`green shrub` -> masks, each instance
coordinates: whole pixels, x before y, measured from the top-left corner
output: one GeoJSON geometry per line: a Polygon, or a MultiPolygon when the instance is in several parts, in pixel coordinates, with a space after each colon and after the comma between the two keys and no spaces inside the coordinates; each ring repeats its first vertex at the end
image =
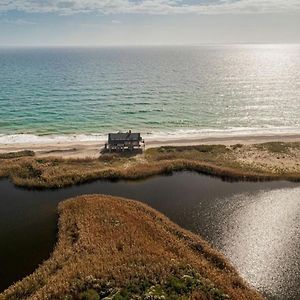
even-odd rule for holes
{"type": "Polygon", "coordinates": [[[82,300],[100,300],[100,297],[97,292],[93,289],[90,289],[86,291],[81,293],[79,299],[82,300]]]}

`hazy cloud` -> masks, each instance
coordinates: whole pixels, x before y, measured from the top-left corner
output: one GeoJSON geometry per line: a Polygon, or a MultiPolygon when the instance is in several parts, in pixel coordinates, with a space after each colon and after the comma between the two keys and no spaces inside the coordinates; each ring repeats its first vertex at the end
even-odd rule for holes
{"type": "Polygon", "coordinates": [[[300,0],[0,0],[0,11],[5,11],[16,10],[26,12],[54,12],[60,14],[71,14],[83,12],[98,12],[106,14],[126,13],[167,15],[168,14],[185,14],[189,13],[200,14],[244,13],[253,13],[296,12],[300,11],[300,0]]]}
{"type": "Polygon", "coordinates": [[[121,24],[123,23],[119,20],[112,20],[111,23],[114,24],[121,24]]]}
{"type": "Polygon", "coordinates": [[[24,25],[35,25],[36,23],[29,21],[21,19],[13,19],[15,20],[9,19],[0,19],[0,24],[4,24],[17,25],[23,26],[24,25]]]}

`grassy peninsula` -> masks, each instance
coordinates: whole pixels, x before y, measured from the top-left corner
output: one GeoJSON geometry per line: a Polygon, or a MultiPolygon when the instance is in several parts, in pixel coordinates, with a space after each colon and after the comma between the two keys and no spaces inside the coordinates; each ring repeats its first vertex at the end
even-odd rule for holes
{"type": "Polygon", "coordinates": [[[59,235],[57,244],[50,258],[46,261],[32,274],[0,294],[0,300],[25,299],[37,300],[54,299],[84,299],[93,300],[104,299],[108,300],[137,299],[213,299],[221,300],[230,299],[242,300],[247,299],[263,299],[260,295],[247,286],[234,269],[223,256],[213,249],[200,237],[180,228],[161,214],[141,203],[126,199],[100,195],[91,195],[74,198],[61,203],[59,207],[59,235]]]}
{"type": "Polygon", "coordinates": [[[148,149],[142,154],[133,155],[126,153],[103,154],[97,158],[75,159],[68,159],[57,157],[38,157],[31,151],[25,151],[13,153],[0,153],[0,177],[7,177],[16,185],[25,187],[46,188],[57,188],[98,179],[140,179],[159,174],[164,174],[182,170],[191,170],[234,180],[278,180],[282,179],[300,181],[300,143],[272,142],[259,144],[247,145],[240,144],[231,145],[168,146],[148,149]]]}

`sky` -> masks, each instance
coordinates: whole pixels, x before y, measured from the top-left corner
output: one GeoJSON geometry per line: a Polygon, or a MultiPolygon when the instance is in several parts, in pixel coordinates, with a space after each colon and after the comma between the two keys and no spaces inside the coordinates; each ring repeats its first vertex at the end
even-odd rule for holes
{"type": "Polygon", "coordinates": [[[185,45],[233,43],[300,43],[300,0],[140,0],[0,0],[0,46],[76,46],[169,45],[185,45]]]}

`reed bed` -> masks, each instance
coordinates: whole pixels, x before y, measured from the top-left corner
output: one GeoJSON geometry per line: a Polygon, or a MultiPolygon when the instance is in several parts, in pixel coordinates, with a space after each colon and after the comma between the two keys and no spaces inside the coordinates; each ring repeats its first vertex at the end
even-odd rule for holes
{"type": "Polygon", "coordinates": [[[100,195],[92,195],[78,197],[62,202],[59,206],[59,234],[57,244],[50,258],[41,265],[35,272],[9,288],[0,295],[0,300],[13,300],[80,299],[96,300],[103,299],[123,300],[128,299],[175,299],[224,300],[228,299],[239,300],[258,300],[263,298],[246,284],[227,260],[200,237],[180,228],[164,216],[144,204],[134,201],[115,197],[100,195]]]}
{"type": "Polygon", "coordinates": [[[131,156],[120,153],[102,155],[97,159],[65,159],[52,157],[44,158],[35,157],[30,153],[10,154],[4,157],[0,157],[0,177],[7,177],[15,184],[19,186],[37,188],[60,188],[70,185],[82,183],[98,179],[116,180],[121,179],[141,179],[160,174],[166,174],[183,170],[195,171],[210,175],[217,176],[227,180],[283,180],[300,181],[300,143],[267,143],[256,145],[236,145],[232,146],[216,145],[207,145],[176,147],[164,147],[149,149],[142,154],[131,156]]]}

